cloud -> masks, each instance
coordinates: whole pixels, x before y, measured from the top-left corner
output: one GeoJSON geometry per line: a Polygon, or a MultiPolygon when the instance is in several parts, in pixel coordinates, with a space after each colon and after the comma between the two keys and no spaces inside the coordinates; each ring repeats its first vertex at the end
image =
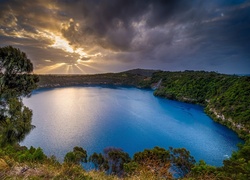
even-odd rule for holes
{"type": "Polygon", "coordinates": [[[32,57],[36,68],[46,67],[49,63],[44,60],[50,60],[61,67],[65,64],[86,63],[92,64],[99,68],[103,67],[103,71],[112,71],[122,70],[131,67],[150,67],[167,70],[204,69],[208,70],[227,65],[237,64],[234,58],[241,58],[241,64],[236,67],[244,67],[249,64],[250,48],[250,4],[249,0],[220,0],[210,1],[192,0],[188,1],[184,0],[105,0],[101,1],[97,0],[59,0],[55,1],[45,0],[28,0],[24,1],[0,0],[0,32],[1,46],[8,45],[15,45],[32,57]]]}
{"type": "Polygon", "coordinates": [[[67,30],[63,29],[63,35],[72,42],[76,42],[76,37],[84,39],[82,42],[83,44],[85,39],[92,39],[88,41],[92,46],[92,42],[106,49],[110,49],[114,51],[133,51],[132,43],[134,40],[140,33],[135,25],[144,22],[146,30],[156,28],[160,26],[165,26],[167,22],[172,22],[176,20],[181,21],[187,20],[187,14],[192,14],[190,8],[191,4],[181,0],[177,1],[176,0],[160,1],[149,1],[151,0],[141,1],[110,0],[108,1],[75,1],[75,7],[70,1],[65,1],[64,7],[66,12],[79,11],[77,14],[70,14],[75,21],[79,20],[80,27],[76,33],[75,23],[72,21],[68,27],[67,30]],[[179,17],[186,17],[184,20],[179,17]],[[80,13],[82,16],[78,17],[80,13]]]}

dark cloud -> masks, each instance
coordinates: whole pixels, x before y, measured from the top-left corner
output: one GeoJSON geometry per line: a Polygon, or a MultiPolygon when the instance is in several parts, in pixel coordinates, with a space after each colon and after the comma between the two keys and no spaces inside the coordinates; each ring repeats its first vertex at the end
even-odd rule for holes
{"type": "Polygon", "coordinates": [[[74,19],[71,19],[68,24],[64,24],[62,25],[62,29],[61,31],[63,36],[69,40],[71,42],[69,43],[73,45],[81,43],[79,40],[80,36],[84,36],[82,35],[78,32],[78,24],[77,24],[72,20],[74,19]]]}
{"type": "Polygon", "coordinates": [[[102,65],[108,70],[120,70],[131,67],[157,68],[168,70],[203,69],[207,70],[222,69],[222,73],[227,71],[222,67],[238,67],[234,72],[241,72],[240,66],[245,71],[250,59],[250,0],[216,0],[212,1],[194,0],[83,0],[63,0],[51,1],[47,0],[7,1],[2,0],[0,8],[0,33],[1,45],[10,44],[16,45],[28,51],[38,64],[45,66],[44,59],[51,60],[55,63],[66,61],[73,62],[80,60],[87,61],[91,60],[95,66],[102,65]],[[238,65],[235,59],[239,59],[240,65],[238,65]]]}
{"type": "MultiPolygon", "coordinates": [[[[145,22],[145,28],[150,29],[165,25],[168,21],[172,22],[176,20],[181,21],[187,21],[189,16],[194,16],[194,12],[191,7],[194,1],[174,0],[141,0],[137,1],[129,0],[105,0],[103,1],[75,1],[77,6],[70,6],[71,2],[65,1],[65,11],[71,11],[78,10],[82,15],[81,19],[77,19],[83,22],[81,29],[81,36],[92,36],[95,42],[104,48],[109,48],[116,51],[134,51],[131,48],[134,38],[139,35],[137,27],[132,26],[137,23],[145,22]]],[[[71,41],[76,41],[71,37],[65,35],[71,41]]],[[[170,39],[172,34],[169,34],[168,37],[164,37],[164,39],[170,39]]],[[[72,31],[71,34],[74,33],[74,28],[67,30],[72,31]]],[[[76,16],[72,14],[73,17],[78,18],[79,15],[76,16]]]]}

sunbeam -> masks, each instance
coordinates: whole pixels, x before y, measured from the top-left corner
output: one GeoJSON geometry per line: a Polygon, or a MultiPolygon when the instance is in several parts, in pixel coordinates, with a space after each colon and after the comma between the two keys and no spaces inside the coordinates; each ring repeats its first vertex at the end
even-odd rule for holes
{"type": "Polygon", "coordinates": [[[78,62],[78,64],[85,67],[85,68],[89,68],[90,69],[98,72],[102,72],[102,70],[96,67],[94,67],[90,65],[88,64],[90,63],[78,62]]]}
{"type": "Polygon", "coordinates": [[[76,64],[73,65],[83,73],[85,74],[87,72],[85,71],[76,64]]]}
{"type": "Polygon", "coordinates": [[[59,63],[49,66],[44,67],[40,69],[35,70],[35,73],[40,74],[48,73],[53,70],[60,68],[66,64],[67,63],[59,63]]]}

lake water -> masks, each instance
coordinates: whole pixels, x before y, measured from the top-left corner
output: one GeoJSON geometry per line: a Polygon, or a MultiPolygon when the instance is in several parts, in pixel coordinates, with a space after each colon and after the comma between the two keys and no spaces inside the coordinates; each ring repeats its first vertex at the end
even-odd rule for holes
{"type": "Polygon", "coordinates": [[[142,151],[146,148],[152,148],[156,146],[167,148],[171,146],[175,148],[184,147],[190,151],[197,161],[201,159],[205,160],[208,164],[220,166],[225,158],[231,155],[232,151],[237,150],[237,144],[241,141],[234,132],[223,126],[211,120],[203,111],[201,106],[195,105],[159,98],[154,96],[152,90],[143,90],[134,88],[116,87],[69,87],[49,89],[41,89],[34,91],[31,98],[24,99],[24,104],[33,110],[33,119],[32,124],[36,126],[20,145],[41,147],[47,155],[55,155],[61,162],[66,153],[72,150],[74,146],[80,146],[87,150],[89,156],[94,152],[101,152],[104,148],[112,146],[121,148],[132,156],[135,152],[142,151]]]}

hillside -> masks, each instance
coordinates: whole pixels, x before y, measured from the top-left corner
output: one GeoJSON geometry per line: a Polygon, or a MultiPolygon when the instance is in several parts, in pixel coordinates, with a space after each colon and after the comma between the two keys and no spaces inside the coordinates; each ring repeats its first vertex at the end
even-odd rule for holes
{"type": "Polygon", "coordinates": [[[151,76],[154,71],[148,70],[137,70],[135,71],[127,71],[119,73],[93,74],[95,75],[39,75],[40,82],[38,83],[39,87],[54,87],[65,86],[84,85],[120,85],[131,86],[135,86],[139,87],[140,86],[140,82],[142,82],[146,79],[151,76]]]}
{"type": "Polygon", "coordinates": [[[133,86],[141,88],[156,88],[154,95],[170,99],[203,105],[207,114],[220,123],[223,124],[237,132],[240,136],[246,140],[244,145],[240,145],[238,151],[233,153],[229,159],[224,160],[222,167],[215,167],[208,165],[203,161],[195,163],[187,150],[182,148],[166,150],[162,148],[156,147],[150,150],[146,150],[136,153],[133,158],[128,157],[127,153],[115,148],[111,148],[108,155],[93,153],[87,160],[87,152],[79,147],[75,147],[73,151],[66,154],[65,158],[63,163],[59,163],[54,156],[48,157],[44,154],[42,148],[32,148],[22,147],[18,145],[10,145],[0,148],[0,179],[105,179],[119,179],[121,178],[130,180],[137,179],[173,179],[173,174],[168,171],[170,167],[179,168],[179,170],[172,173],[181,172],[181,179],[249,179],[250,156],[250,121],[250,77],[245,76],[225,75],[212,72],[196,71],[174,72],[155,71],[138,69],[119,73],[112,73],[93,75],[39,75],[40,80],[39,87],[52,87],[82,85],[112,85],[133,86]],[[87,161],[92,163],[97,167],[97,171],[92,171],[86,172],[80,164],[87,161]],[[107,165],[113,171],[117,174],[108,175],[107,165]],[[118,163],[114,169],[112,164],[108,163],[118,163]]]}
{"type": "Polygon", "coordinates": [[[246,76],[226,75],[213,72],[198,71],[168,72],[152,70],[135,69],[119,73],[112,73],[89,75],[39,75],[40,80],[39,87],[54,87],[61,86],[84,85],[112,85],[133,86],[141,88],[150,88],[159,83],[154,93],[155,95],[170,99],[199,104],[203,105],[207,114],[213,118],[216,121],[227,126],[235,131],[243,138],[250,133],[250,77],[246,76]]]}
{"type": "Polygon", "coordinates": [[[206,113],[210,116],[216,121],[227,126],[235,131],[243,138],[250,133],[250,77],[245,76],[227,75],[220,74],[213,72],[195,71],[173,72],[165,72],[161,71],[153,74],[151,79],[147,84],[154,84],[162,80],[160,87],[154,92],[155,95],[170,99],[182,101],[192,103],[202,104],[205,108],[206,113]]]}

